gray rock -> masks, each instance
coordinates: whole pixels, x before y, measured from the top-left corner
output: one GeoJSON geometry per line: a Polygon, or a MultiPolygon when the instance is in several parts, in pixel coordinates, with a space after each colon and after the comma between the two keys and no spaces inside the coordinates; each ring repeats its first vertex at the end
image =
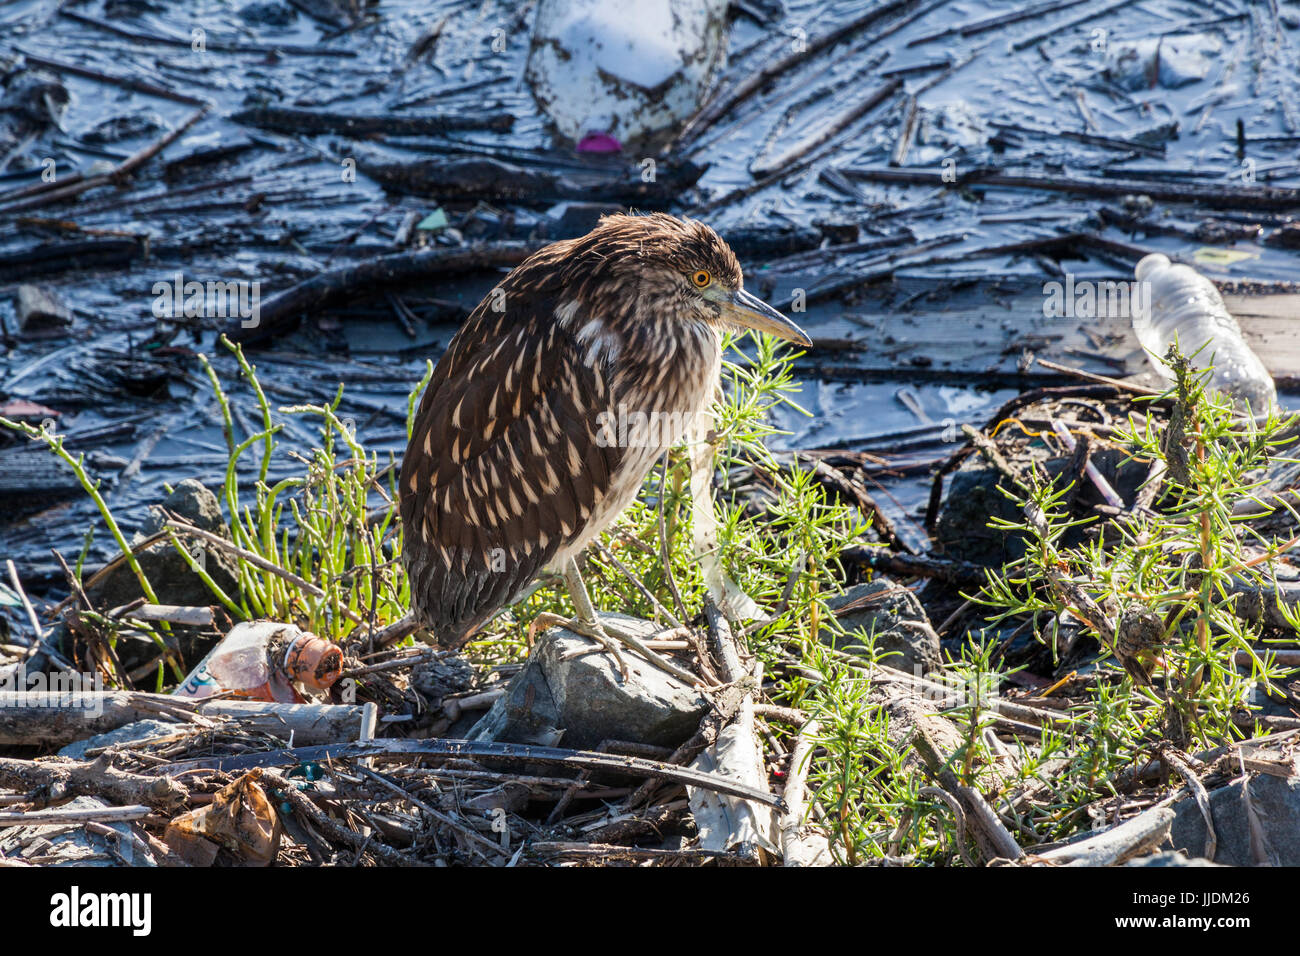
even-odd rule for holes
{"type": "MultiPolygon", "coordinates": [[[[621,681],[616,664],[594,641],[559,627],[540,638],[523,670],[512,679],[505,693],[469,733],[470,740],[511,742],[584,749],[594,748],[607,738],[670,747],[681,744],[695,732],[709,705],[701,694],[630,652],[624,652],[630,670],[627,681],[621,681]],[[594,652],[569,657],[584,650],[594,652]]],[[[656,630],[652,624],[619,614],[601,616],[644,637],[656,630]]]]}
{"type": "Polygon", "coordinates": [[[1137,858],[1126,862],[1122,865],[1129,867],[1153,867],[1157,868],[1172,867],[1214,867],[1219,865],[1205,859],[1197,857],[1189,857],[1178,851],[1165,851],[1137,858]]]}
{"type": "Polygon", "coordinates": [[[20,329],[26,334],[36,334],[61,331],[73,322],[73,313],[56,293],[35,285],[23,284],[18,287],[16,298],[16,310],[20,329]]]}
{"type": "Polygon", "coordinates": [[[228,536],[220,505],[214,493],[195,479],[187,478],[178,483],[160,505],[150,505],[148,518],[141,525],[141,535],[148,536],[161,531],[167,519],[165,512],[169,512],[181,520],[203,530],[228,536]]]}
{"type": "Polygon", "coordinates": [[[595,227],[602,216],[623,211],[618,204],[591,202],[566,202],[561,209],[552,210],[551,214],[555,221],[554,235],[559,238],[567,238],[584,235],[595,227]]]}
{"type": "Polygon", "coordinates": [[[537,7],[526,73],[532,92],[561,135],[575,141],[592,132],[607,133],[627,143],[676,126],[696,109],[713,79],[725,64],[727,41],[726,0],[667,0],[648,5],[632,0],[543,0],[537,7]]]}
{"type": "MultiPolygon", "coordinates": [[[[1264,851],[1273,866],[1300,866],[1300,777],[1283,778],[1260,773],[1249,780],[1250,797],[1264,836],[1264,851]]],[[[1234,866],[1256,866],[1256,856],[1251,847],[1250,825],[1243,796],[1245,780],[1238,780],[1228,786],[1210,792],[1211,813],[1218,842],[1213,862],[1234,866]]],[[[1206,833],[1204,820],[1194,800],[1189,796],[1174,805],[1176,814],[1171,830],[1171,841],[1174,848],[1195,857],[1204,857],[1206,833]]]]}
{"type": "Polygon", "coordinates": [[[923,673],[941,667],[940,640],[919,601],[912,592],[885,578],[850,587],[846,592],[827,601],[846,633],[839,636],[825,629],[820,636],[824,644],[862,654],[864,635],[874,635],[877,655],[884,655],[881,663],[912,674],[918,669],[923,673]]]}
{"type": "Polygon", "coordinates": [[[286,3],[268,2],[255,2],[247,4],[239,9],[239,15],[246,23],[281,28],[290,27],[298,15],[298,11],[292,6],[286,3]]]}
{"type": "MultiPolygon", "coordinates": [[[[975,453],[949,478],[936,529],[937,551],[944,556],[995,567],[1024,556],[1028,539],[1022,534],[989,527],[994,518],[1014,523],[1023,523],[1023,512],[1002,491],[1011,484],[982,454],[975,453]]],[[[1074,517],[1090,514],[1093,506],[1104,502],[1093,483],[1062,476],[1071,463],[1068,457],[1052,457],[1041,445],[1029,445],[1012,453],[1006,446],[1000,448],[1013,470],[1024,475],[1031,467],[1038,468],[1061,487],[1074,480],[1075,488],[1068,495],[1074,517]]],[[[1094,442],[1090,459],[1124,501],[1131,503],[1146,474],[1145,466],[1135,463],[1121,446],[1094,442]]],[[[1086,530],[1076,527],[1065,533],[1064,544],[1074,546],[1085,539],[1086,530]]],[[[1054,415],[1056,410],[1035,404],[1032,409],[1054,415]]]]}
{"type": "Polygon", "coordinates": [[[147,740],[176,733],[178,729],[179,724],[150,719],[146,719],[126,724],[111,731],[68,744],[58,752],[58,756],[79,760],[86,760],[88,750],[112,746],[117,744],[147,740]]]}

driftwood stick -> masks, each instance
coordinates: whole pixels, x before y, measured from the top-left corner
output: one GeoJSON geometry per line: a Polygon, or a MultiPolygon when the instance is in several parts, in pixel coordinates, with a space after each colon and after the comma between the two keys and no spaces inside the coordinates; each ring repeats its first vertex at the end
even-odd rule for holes
{"type": "Polygon", "coordinates": [[[231,772],[255,768],[292,765],[305,762],[363,758],[435,757],[481,759],[519,764],[533,763],[579,770],[590,769],[669,781],[740,797],[780,809],[785,805],[779,798],[720,776],[643,758],[557,748],[444,738],[440,739],[385,739],[368,742],[312,746],[235,756],[202,758],[178,762],[159,769],[168,776],[203,768],[231,772]]]}
{"type": "Polygon", "coordinates": [[[1276,186],[1234,187],[1205,182],[1159,182],[1151,180],[1052,175],[1033,173],[1011,174],[979,169],[958,178],[956,184],[944,183],[942,170],[884,167],[849,167],[841,171],[849,177],[879,182],[935,186],[1022,188],[1075,193],[1092,196],[1121,196],[1129,194],[1144,194],[1159,202],[1182,202],[1199,204],[1213,208],[1277,210],[1300,208],[1300,189],[1276,186]]]}
{"type": "Polygon", "coordinates": [[[948,806],[954,816],[955,823],[954,848],[966,866],[974,868],[976,864],[971,858],[965,844],[967,831],[967,816],[963,804],[942,788],[933,786],[921,787],[918,792],[918,796],[928,796],[938,800],[948,806]]]}
{"type": "Polygon", "coordinates": [[[616,859],[687,863],[711,863],[734,866],[752,866],[755,862],[732,852],[698,849],[672,849],[632,847],[613,844],[550,841],[530,844],[529,849],[536,855],[550,855],[599,860],[606,863],[616,859]]]}
{"type": "Polygon", "coordinates": [[[90,822],[108,823],[125,822],[141,819],[154,812],[150,807],[139,805],[83,808],[78,809],[64,808],[42,811],[0,811],[0,826],[62,824],[82,824],[90,822]]]}
{"type": "Polygon", "coordinates": [[[1169,747],[1162,750],[1162,756],[1180,775],[1191,792],[1206,824],[1206,837],[1203,857],[1212,861],[1216,856],[1218,839],[1212,815],[1210,799],[1205,787],[1186,758],[1169,747]]]}
{"type": "MultiPolygon", "coordinates": [[[[318,586],[252,552],[238,546],[223,537],[178,520],[173,519],[166,522],[166,527],[200,539],[247,562],[260,569],[275,574],[317,598],[326,598],[326,592],[318,586]]],[[[353,618],[359,622],[359,618],[353,618]]]]}
{"type": "Polygon", "coordinates": [[[489,840],[467,826],[415,796],[385,776],[365,766],[357,767],[362,774],[378,783],[386,789],[399,795],[401,799],[409,802],[431,818],[454,830],[468,841],[499,855],[507,852],[500,845],[489,840]]]}
{"type": "Polygon", "coordinates": [[[123,161],[110,172],[76,181],[58,188],[44,191],[25,199],[20,199],[0,207],[0,215],[18,212],[74,197],[88,190],[117,183],[150,160],[182,135],[208,112],[206,106],[197,110],[176,128],[152,144],[143,148],[123,161]]]}
{"type": "Polygon", "coordinates": [[[292,782],[275,771],[265,771],[262,780],[268,785],[275,788],[276,796],[288,802],[294,811],[310,821],[312,825],[332,840],[346,845],[357,851],[371,852],[378,858],[391,865],[410,865],[412,861],[402,853],[378,841],[372,840],[336,821],[322,810],[292,782]]]}
{"type": "Polygon", "coordinates": [[[292,328],[303,313],[316,310],[349,294],[369,294],[392,285],[433,279],[447,275],[460,275],[470,270],[515,267],[542,244],[510,241],[480,247],[448,249],[436,248],[379,257],[316,275],[272,297],[261,306],[257,325],[246,328],[236,319],[225,332],[233,342],[252,343],[264,341],[292,328]]]}
{"type": "MultiPolygon", "coordinates": [[[[201,723],[211,726],[204,718],[236,720],[241,731],[274,735],[307,746],[355,739],[359,733],[362,708],[356,705],[294,704],[237,700],[206,700],[197,702],[182,698],[125,691],[67,693],[30,693],[0,692],[0,746],[41,744],[59,746],[107,732],[132,722],[159,717],[183,721],[199,719],[201,723]]],[[[177,723],[178,731],[187,724],[177,723]]]]}
{"type": "Polygon", "coordinates": [[[82,824],[87,832],[94,833],[110,841],[127,841],[135,851],[145,857],[152,856],[160,866],[181,868],[191,865],[182,859],[160,840],[150,834],[141,827],[133,827],[124,832],[100,822],[91,820],[82,824]]]}
{"type": "Polygon", "coordinates": [[[807,797],[807,777],[811,764],[811,755],[816,746],[815,739],[820,732],[820,724],[815,720],[808,720],[800,730],[791,754],[784,797],[788,808],[779,821],[783,859],[785,867],[795,867],[809,865],[815,857],[816,847],[802,833],[807,797]]]}
{"type": "MultiPolygon", "coordinates": [[[[205,49],[209,51],[271,55],[281,54],[320,57],[356,57],[356,50],[321,45],[315,46],[292,44],[263,44],[239,42],[212,37],[206,40],[205,49]]],[[[136,42],[151,43],[189,48],[193,41],[188,37],[179,37],[128,29],[108,21],[61,7],[59,14],[81,23],[136,42]]]]}
{"type": "Polygon", "coordinates": [[[233,115],[231,121],[289,134],[308,134],[335,133],[359,138],[377,135],[402,136],[422,136],[437,135],[452,131],[477,130],[510,131],[515,118],[509,113],[460,115],[454,114],[418,116],[374,115],[370,116],[283,107],[264,106],[247,109],[233,115]]]}
{"type": "Polygon", "coordinates": [[[45,804],[78,795],[92,795],[123,805],[143,804],[165,812],[175,811],[185,803],[189,793],[184,785],[168,777],[149,777],[117,769],[103,756],[92,763],[73,761],[48,761],[38,762],[9,758],[0,758],[0,787],[21,792],[36,792],[45,804]]]}
{"type": "Polygon", "coordinates": [[[685,124],[675,142],[680,143],[696,138],[722,116],[733,113],[737,106],[752,96],[777,77],[784,75],[792,68],[884,17],[899,12],[914,4],[914,0],[891,0],[828,32],[810,39],[804,48],[766,64],[732,89],[711,99],[685,124]]]}
{"type": "Polygon", "coordinates": [[[911,737],[911,742],[941,786],[961,803],[966,813],[966,824],[987,860],[998,858],[1016,860],[1023,858],[1024,852],[1010,834],[979,791],[960,782],[949,766],[951,758],[940,751],[926,724],[918,722],[911,737]]]}
{"type": "Polygon", "coordinates": [[[1165,807],[1155,807],[1126,822],[1087,839],[1030,856],[1025,861],[1032,865],[1104,866],[1116,865],[1159,845],[1167,838],[1175,816],[1174,811],[1165,807]]]}
{"type": "Polygon", "coordinates": [[[169,89],[165,87],[125,75],[112,74],[102,71],[38,56],[24,51],[24,58],[30,64],[115,86],[197,107],[209,106],[208,101],[169,89]]]}
{"type": "Polygon", "coordinates": [[[71,665],[49,644],[47,632],[40,623],[37,613],[26,593],[15,565],[12,559],[6,559],[5,563],[13,587],[18,596],[35,632],[35,647],[57,666],[65,671],[73,671],[71,665]]]}
{"type": "Polygon", "coordinates": [[[143,603],[133,606],[125,606],[108,611],[108,617],[123,617],[138,621],[153,622],[164,621],[181,625],[200,627],[212,626],[214,618],[212,608],[208,607],[165,605],[143,603]]]}

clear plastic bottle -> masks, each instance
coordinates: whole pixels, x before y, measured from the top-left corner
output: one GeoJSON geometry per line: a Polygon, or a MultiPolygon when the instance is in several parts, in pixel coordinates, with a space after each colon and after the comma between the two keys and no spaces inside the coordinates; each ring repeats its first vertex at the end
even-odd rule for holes
{"type": "Polygon", "coordinates": [[[327,690],[341,674],[342,654],[338,646],[293,626],[271,621],[238,623],[199,664],[173,693],[176,697],[205,698],[222,692],[249,699],[290,703],[305,703],[295,684],[319,691],[327,690]]]}
{"type": "Polygon", "coordinates": [[[1240,403],[1249,403],[1252,413],[1261,414],[1276,403],[1276,389],[1272,378],[1262,362],[1245,341],[1238,324],[1228,311],[1215,285],[1208,279],[1187,265],[1173,263],[1163,254],[1149,254],[1137,263],[1135,271],[1139,286],[1133,311],[1134,330],[1159,373],[1168,381],[1173,381],[1172,371],[1160,360],[1176,337],[1183,353],[1190,356],[1200,350],[1193,360],[1198,367],[1214,366],[1208,386],[1229,394],[1240,403]]]}

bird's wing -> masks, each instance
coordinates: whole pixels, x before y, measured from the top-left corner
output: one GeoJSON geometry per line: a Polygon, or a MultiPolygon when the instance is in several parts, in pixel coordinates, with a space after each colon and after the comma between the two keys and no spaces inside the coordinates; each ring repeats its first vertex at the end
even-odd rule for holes
{"type": "Polygon", "coordinates": [[[400,476],[400,503],[412,605],[443,643],[459,641],[526,586],[563,545],[573,540],[608,490],[623,453],[602,431],[600,413],[612,410],[608,373],[602,361],[590,362],[566,329],[553,320],[520,322],[490,309],[491,297],[478,307],[440,360],[420,405],[400,476]]]}

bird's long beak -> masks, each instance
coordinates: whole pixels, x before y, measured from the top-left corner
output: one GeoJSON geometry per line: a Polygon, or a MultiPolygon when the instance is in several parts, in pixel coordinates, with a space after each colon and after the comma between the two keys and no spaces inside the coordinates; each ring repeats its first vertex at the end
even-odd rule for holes
{"type": "Polygon", "coordinates": [[[723,318],[736,325],[772,334],[789,341],[811,347],[812,343],[804,331],[774,308],[742,289],[722,301],[723,318]]]}

